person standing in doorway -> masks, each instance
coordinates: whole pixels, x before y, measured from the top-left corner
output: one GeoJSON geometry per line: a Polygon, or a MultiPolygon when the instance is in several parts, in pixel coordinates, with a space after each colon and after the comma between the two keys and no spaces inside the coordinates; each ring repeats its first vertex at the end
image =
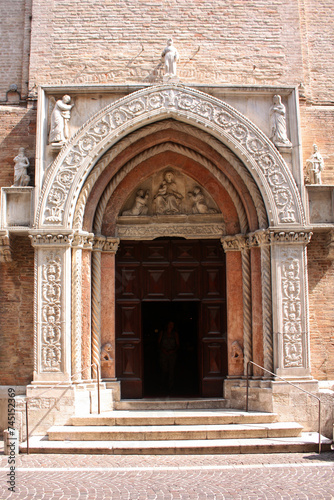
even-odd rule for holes
{"type": "Polygon", "coordinates": [[[179,336],[175,328],[175,325],[173,321],[169,321],[165,329],[160,332],[159,337],[160,361],[160,365],[162,377],[162,386],[163,390],[169,394],[173,391],[175,382],[175,368],[177,359],[177,355],[179,347],[179,336]]]}

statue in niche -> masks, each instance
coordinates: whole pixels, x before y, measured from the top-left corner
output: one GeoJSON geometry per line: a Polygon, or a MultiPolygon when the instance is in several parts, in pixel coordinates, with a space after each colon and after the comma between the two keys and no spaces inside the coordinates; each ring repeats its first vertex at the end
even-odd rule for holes
{"type": "Polygon", "coordinates": [[[19,148],[19,153],[14,159],[15,164],[14,167],[14,182],[13,186],[19,186],[23,187],[28,186],[30,181],[30,177],[27,173],[27,169],[30,165],[29,161],[23,152],[25,151],[23,147],[19,148]]]}
{"type": "Polygon", "coordinates": [[[270,109],[270,126],[271,134],[270,138],[276,146],[292,146],[292,145],[287,136],[286,123],[286,110],[284,104],[282,104],[280,95],[274,95],[273,100],[273,104],[270,109]]]}
{"type": "Polygon", "coordinates": [[[204,195],[200,187],[196,186],[195,185],[192,192],[188,192],[188,196],[190,197],[193,202],[192,209],[192,213],[195,214],[200,214],[217,213],[217,209],[209,208],[207,205],[207,203],[204,195]]]}
{"type": "Polygon", "coordinates": [[[57,100],[57,101],[51,115],[51,125],[49,137],[49,143],[62,143],[66,141],[69,137],[69,129],[68,124],[70,117],[70,112],[74,104],[70,104],[72,98],[68,95],[64,95],[61,99],[57,100]]]}
{"type": "Polygon", "coordinates": [[[174,175],[173,171],[166,171],[164,175],[164,179],[160,185],[158,190],[153,199],[155,203],[155,213],[159,215],[170,215],[177,214],[181,213],[181,206],[183,195],[178,191],[176,183],[174,179],[174,175]]]}
{"type": "Polygon", "coordinates": [[[133,205],[131,209],[127,210],[126,210],[121,214],[124,216],[135,216],[146,215],[148,211],[147,203],[149,196],[149,192],[142,189],[139,189],[136,194],[135,200],[133,205]]]}
{"type": "Polygon", "coordinates": [[[176,64],[179,59],[179,54],[176,48],[174,47],[172,38],[171,38],[167,40],[167,45],[163,51],[161,55],[162,58],[164,58],[165,72],[165,76],[170,77],[176,77],[176,64]]]}
{"type": "Polygon", "coordinates": [[[323,159],[321,155],[318,151],[318,147],[315,143],[313,146],[313,151],[314,151],[310,158],[306,161],[306,166],[309,177],[309,180],[311,184],[321,184],[321,173],[324,169],[324,163],[323,159]]]}

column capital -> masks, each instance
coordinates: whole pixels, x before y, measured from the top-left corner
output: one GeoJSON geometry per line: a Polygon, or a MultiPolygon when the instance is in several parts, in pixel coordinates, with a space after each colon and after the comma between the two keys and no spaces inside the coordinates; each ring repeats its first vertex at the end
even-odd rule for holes
{"type": "Polygon", "coordinates": [[[107,237],[105,243],[103,247],[103,252],[116,254],[117,251],[119,246],[120,240],[121,239],[117,238],[107,237]]]}
{"type": "Polygon", "coordinates": [[[245,248],[247,247],[246,235],[242,234],[236,234],[238,235],[225,236],[221,238],[221,243],[225,252],[230,251],[240,251],[245,248]]]}
{"type": "Polygon", "coordinates": [[[56,230],[31,230],[28,234],[31,239],[31,243],[33,247],[49,247],[47,248],[56,247],[70,247],[73,236],[73,230],[56,230]]]}
{"type": "Polygon", "coordinates": [[[287,230],[273,229],[269,228],[270,244],[281,244],[279,243],[287,244],[291,243],[294,244],[298,244],[307,245],[310,241],[313,234],[310,228],[305,228],[293,230],[287,230]]]}
{"type": "Polygon", "coordinates": [[[94,234],[92,233],[76,231],[73,236],[72,245],[73,249],[74,248],[93,250],[94,234]]]}

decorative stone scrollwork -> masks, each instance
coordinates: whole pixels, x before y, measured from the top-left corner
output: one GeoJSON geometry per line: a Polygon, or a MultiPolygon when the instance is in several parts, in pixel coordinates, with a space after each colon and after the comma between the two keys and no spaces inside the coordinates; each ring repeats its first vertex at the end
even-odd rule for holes
{"type": "Polygon", "coordinates": [[[7,231],[3,232],[0,232],[0,263],[3,262],[11,262],[12,260],[11,250],[10,243],[10,239],[9,235],[7,231]]]}
{"type": "Polygon", "coordinates": [[[273,199],[275,203],[271,207],[276,223],[297,222],[304,223],[303,210],[299,195],[291,175],[283,160],[270,144],[265,135],[243,116],[230,106],[215,98],[191,89],[164,86],[142,90],[125,97],[101,110],[97,115],[87,122],[63,150],[49,170],[42,193],[40,206],[37,211],[37,224],[60,225],[64,223],[65,206],[74,206],[80,189],[72,190],[75,199],[69,199],[69,193],[73,185],[73,179],[80,170],[81,183],[88,174],[96,158],[122,134],[128,133],[141,122],[152,116],[165,116],[169,112],[173,112],[176,117],[185,118],[212,129],[217,137],[219,133],[234,151],[242,157],[249,169],[254,169],[263,181],[263,195],[268,192],[267,200],[273,199]]]}
{"type": "Polygon", "coordinates": [[[124,225],[117,225],[117,237],[124,239],[152,239],[165,236],[180,236],[190,238],[188,239],[201,237],[212,238],[219,238],[226,232],[225,225],[220,223],[204,224],[198,224],[194,223],[190,224],[164,224],[159,224],[131,225],[128,226],[124,225]]]}
{"type": "Polygon", "coordinates": [[[300,263],[298,256],[292,252],[283,254],[282,268],[281,285],[283,312],[283,338],[284,368],[303,367],[303,344],[302,340],[303,336],[302,329],[301,313],[302,309],[301,300],[300,263]]]}
{"type": "Polygon", "coordinates": [[[42,314],[42,343],[41,350],[42,358],[41,363],[43,372],[60,372],[62,363],[61,340],[61,296],[62,292],[61,287],[61,260],[59,255],[51,253],[46,260],[42,267],[42,306],[41,310],[42,314]]]}
{"type": "Polygon", "coordinates": [[[270,243],[299,243],[307,245],[310,241],[313,233],[309,230],[307,231],[270,231],[270,243]]]}

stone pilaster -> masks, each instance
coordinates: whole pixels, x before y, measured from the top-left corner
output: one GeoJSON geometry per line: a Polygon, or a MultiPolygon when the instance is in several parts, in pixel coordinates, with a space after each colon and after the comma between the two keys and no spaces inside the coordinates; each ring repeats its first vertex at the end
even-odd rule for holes
{"type": "Polygon", "coordinates": [[[34,366],[34,383],[48,383],[58,381],[70,381],[71,375],[71,249],[72,231],[50,231],[46,232],[34,230],[29,233],[32,244],[35,249],[35,298],[37,306],[35,310],[35,328],[34,337],[35,341],[34,350],[35,355],[34,366]]]}
{"type": "Polygon", "coordinates": [[[271,230],[269,234],[271,246],[271,252],[273,299],[273,329],[274,351],[274,370],[277,375],[287,378],[301,379],[310,377],[309,342],[308,309],[307,273],[306,246],[310,240],[312,233],[308,231],[287,231],[271,230]]]}
{"type": "Polygon", "coordinates": [[[8,231],[4,230],[0,231],[0,263],[3,262],[11,262],[12,260],[10,243],[10,239],[8,231]]]}

